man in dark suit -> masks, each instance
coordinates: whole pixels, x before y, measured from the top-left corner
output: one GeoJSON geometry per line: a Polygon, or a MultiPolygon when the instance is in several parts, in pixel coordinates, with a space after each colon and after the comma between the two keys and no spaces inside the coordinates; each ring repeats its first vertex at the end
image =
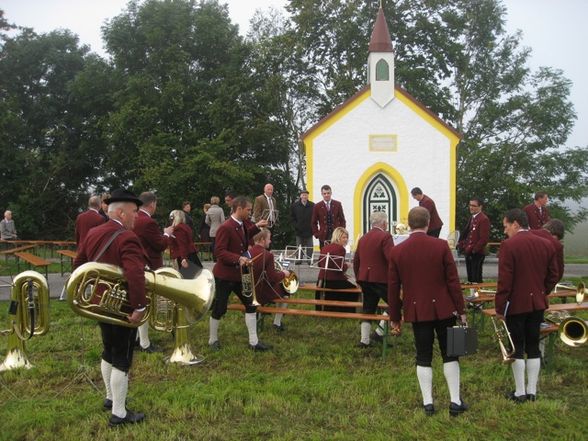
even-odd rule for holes
{"type": "MultiPolygon", "coordinates": [[[[113,190],[109,200],[107,198],[109,221],[92,229],[80,246],[74,264],[76,268],[87,262],[96,261],[116,265],[122,268],[127,285],[128,300],[133,311],[128,317],[128,321],[135,324],[140,322],[145,313],[146,305],[144,268],[147,260],[139,239],[133,231],[138,209],[142,202],[132,193],[122,189],[113,190]]],[[[113,410],[109,422],[109,426],[117,426],[129,423],[138,423],[144,419],[144,414],[126,409],[126,400],[128,385],[128,375],[132,362],[136,328],[99,322],[103,344],[101,370],[106,390],[106,398],[104,402],[104,408],[113,410]]]]}
{"type": "Polygon", "coordinates": [[[312,220],[311,220],[313,235],[319,240],[320,248],[323,248],[325,241],[330,241],[334,230],[338,227],[346,228],[346,222],[342,206],[340,202],[332,199],[332,188],[328,185],[322,185],[321,190],[323,200],[315,204],[313,208],[312,220]]]}
{"type": "Polygon", "coordinates": [[[99,212],[101,205],[101,200],[100,196],[94,195],[88,199],[88,210],[83,212],[77,216],[75,224],[75,238],[77,247],[79,248],[90,229],[94,227],[102,224],[106,221],[102,215],[99,212]]]}
{"type": "Polygon", "coordinates": [[[461,234],[461,238],[458,244],[458,249],[460,249],[465,256],[466,268],[467,272],[468,282],[479,283],[483,283],[483,265],[485,258],[485,247],[489,241],[490,227],[490,222],[487,216],[482,212],[483,206],[480,198],[471,198],[469,202],[469,209],[471,216],[465,229],[461,234]]]}
{"type": "Polygon", "coordinates": [[[516,389],[506,397],[518,403],[528,400],[534,401],[536,397],[536,390],[540,367],[540,325],[543,319],[544,310],[548,307],[547,295],[551,292],[558,280],[558,271],[554,248],[547,240],[530,233],[526,214],[521,209],[511,209],[505,215],[503,221],[504,231],[508,238],[501,244],[499,260],[497,292],[495,297],[496,319],[505,320],[514,345],[514,361],[511,365],[516,389]],[[527,384],[525,389],[525,367],[527,376],[527,384]],[[525,351],[527,355],[526,364],[524,358],[525,351]]]}
{"type": "Polygon", "coordinates": [[[564,274],[564,248],[562,243],[565,233],[565,228],[563,222],[558,219],[550,219],[541,229],[533,230],[529,230],[534,234],[548,240],[552,245],[556,254],[556,259],[558,270],[558,282],[561,280],[564,274]]]}
{"type": "MultiPolygon", "coordinates": [[[[238,196],[232,200],[232,212],[230,216],[217,230],[215,249],[216,262],[213,269],[216,288],[215,296],[211,308],[212,312],[209,324],[209,346],[215,350],[220,349],[218,334],[220,320],[227,310],[228,300],[231,292],[235,293],[245,307],[245,321],[249,336],[249,344],[251,349],[257,351],[264,351],[270,348],[258,340],[257,331],[256,305],[253,304],[253,295],[243,294],[241,267],[248,266],[251,262],[248,250],[249,242],[260,228],[267,226],[267,220],[261,220],[254,224],[248,221],[253,206],[244,196],[238,196]]],[[[242,272],[246,272],[248,268],[244,268],[242,272]]]]}
{"type": "Polygon", "coordinates": [[[300,198],[291,205],[291,216],[296,236],[296,247],[302,247],[303,253],[300,257],[306,258],[310,262],[312,256],[313,248],[312,214],[313,216],[314,203],[308,200],[309,194],[307,190],[302,190],[300,193],[300,198]]]}
{"type": "Polygon", "coordinates": [[[184,211],[185,219],[185,223],[189,226],[192,231],[194,230],[194,225],[191,214],[191,202],[189,201],[184,201],[182,205],[182,210],[184,211]]]}
{"type": "Polygon", "coordinates": [[[455,416],[467,410],[467,406],[460,399],[460,370],[458,358],[447,356],[447,328],[455,325],[457,315],[464,324],[466,319],[463,297],[456,265],[446,241],[431,237],[426,234],[430,218],[428,210],[423,207],[415,207],[409,211],[408,222],[411,229],[410,237],[392,249],[389,267],[388,288],[388,301],[393,330],[400,332],[402,310],[404,321],[412,323],[416,349],[417,376],[421,391],[426,415],[433,415],[435,411],[432,394],[432,361],[434,336],[436,332],[443,361],[443,370],[448,386],[451,402],[449,406],[450,415],[455,416]],[[401,288],[404,293],[401,301],[401,288]]]}
{"type": "MultiPolygon", "coordinates": [[[[388,215],[383,212],[373,212],[370,216],[371,230],[359,239],[353,261],[354,272],[363,294],[363,313],[374,314],[380,299],[387,301],[388,289],[387,281],[388,273],[388,264],[390,257],[390,253],[394,245],[392,237],[388,230],[388,215]]],[[[365,348],[370,346],[370,342],[371,321],[363,321],[361,325],[361,336],[359,347],[365,348]]],[[[384,323],[380,323],[376,330],[371,336],[375,341],[381,341],[384,337],[384,323]]]]}
{"type": "Polygon", "coordinates": [[[549,210],[547,206],[549,199],[547,193],[541,191],[534,194],[534,202],[524,207],[524,211],[527,217],[529,225],[529,229],[535,230],[536,229],[541,229],[543,225],[550,220],[550,215],[549,210]]]}
{"type": "Polygon", "coordinates": [[[274,190],[273,185],[268,183],[264,187],[264,193],[256,197],[253,206],[253,220],[257,222],[263,219],[268,220],[268,228],[272,228],[277,221],[277,217],[278,215],[276,201],[272,194],[274,190]]]}
{"type": "Polygon", "coordinates": [[[411,194],[413,198],[419,202],[419,206],[426,208],[429,212],[430,216],[430,224],[427,233],[430,236],[438,238],[443,224],[437,211],[435,203],[431,198],[426,195],[424,195],[422,191],[419,187],[416,187],[411,190],[411,194]]]}
{"type": "MultiPolygon", "coordinates": [[[[164,229],[164,233],[161,232],[157,223],[152,217],[155,214],[157,206],[157,198],[153,192],[142,192],[139,197],[143,204],[139,210],[137,218],[135,222],[134,231],[140,240],[147,257],[149,268],[153,271],[162,267],[163,263],[162,253],[169,246],[169,238],[173,232],[173,227],[168,227],[164,229]]],[[[150,341],[149,336],[149,323],[147,322],[138,328],[139,344],[140,349],[144,352],[151,353],[159,351],[150,341]]]]}

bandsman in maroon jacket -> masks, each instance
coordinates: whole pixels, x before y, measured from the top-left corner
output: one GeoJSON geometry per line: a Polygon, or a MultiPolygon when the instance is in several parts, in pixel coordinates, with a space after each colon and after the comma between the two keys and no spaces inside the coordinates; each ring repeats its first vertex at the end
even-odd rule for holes
{"type": "MultiPolygon", "coordinates": [[[[132,193],[122,189],[113,190],[109,200],[107,198],[109,221],[92,229],[80,246],[73,264],[75,268],[87,262],[94,261],[116,265],[122,268],[127,284],[128,300],[133,311],[127,319],[132,323],[139,323],[145,313],[146,305],[144,268],[147,260],[139,239],[133,231],[138,209],[142,202],[132,193]],[[104,248],[114,236],[114,239],[105,251],[104,248]]],[[[115,426],[131,423],[138,423],[144,419],[144,414],[126,409],[126,400],[128,385],[128,373],[131,367],[136,333],[136,328],[122,326],[99,322],[103,344],[101,370],[106,390],[105,409],[113,410],[108,424],[115,426]]]]}
{"type": "Polygon", "coordinates": [[[534,230],[543,228],[541,227],[550,220],[550,214],[547,206],[549,199],[547,193],[541,191],[534,194],[534,202],[524,207],[524,211],[527,217],[529,225],[529,229],[534,230]]]}
{"type": "MultiPolygon", "coordinates": [[[[267,229],[261,229],[261,231],[254,236],[254,245],[250,250],[255,286],[255,295],[257,302],[261,305],[265,305],[271,303],[275,303],[277,307],[287,308],[287,304],[279,300],[288,296],[281,283],[290,273],[287,269],[281,270],[276,269],[273,255],[269,250],[271,243],[271,231],[267,229]]],[[[283,313],[276,313],[274,316],[273,326],[275,330],[284,332],[285,328],[282,322],[283,313]]]]}
{"type": "Polygon", "coordinates": [[[311,222],[313,234],[319,241],[320,247],[322,249],[326,241],[330,241],[334,230],[339,227],[346,228],[346,222],[341,202],[332,199],[332,188],[328,185],[322,185],[321,190],[323,200],[314,205],[311,222]]]}
{"type": "MultiPolygon", "coordinates": [[[[388,287],[388,264],[390,257],[390,253],[394,245],[392,237],[388,230],[388,215],[383,212],[373,212],[370,216],[371,230],[359,239],[354,257],[353,264],[356,280],[362,289],[363,297],[363,313],[374,314],[380,299],[387,301],[388,287]]],[[[361,334],[360,347],[368,347],[370,343],[371,321],[363,321],[361,325],[361,334]]],[[[384,338],[383,323],[379,325],[371,336],[375,341],[380,341],[384,338]]]]}
{"type": "Polygon", "coordinates": [[[220,349],[218,334],[220,320],[227,310],[228,300],[231,293],[235,293],[245,307],[245,322],[249,336],[249,345],[252,350],[263,351],[271,348],[259,341],[257,334],[256,306],[253,302],[253,296],[244,295],[243,292],[241,267],[245,267],[242,272],[247,272],[251,259],[248,251],[250,238],[259,232],[259,228],[267,226],[267,220],[261,220],[254,224],[248,220],[251,214],[252,206],[251,202],[241,195],[232,200],[232,211],[229,217],[217,230],[215,249],[216,262],[213,269],[216,288],[215,296],[211,308],[212,312],[209,324],[209,346],[214,350],[220,349]]]}
{"type": "Polygon", "coordinates": [[[471,198],[469,202],[469,209],[471,216],[465,229],[462,233],[461,238],[458,244],[458,249],[460,249],[465,256],[466,266],[468,281],[474,283],[483,283],[483,265],[485,258],[485,250],[486,246],[489,241],[490,229],[490,222],[486,214],[482,212],[483,206],[481,199],[477,198],[471,198]]]}
{"type": "Polygon", "coordinates": [[[393,330],[400,332],[401,310],[404,321],[412,323],[416,349],[417,376],[422,395],[425,414],[429,416],[435,413],[432,394],[432,379],[433,373],[431,365],[433,353],[434,336],[436,333],[443,361],[443,370],[448,386],[451,402],[449,406],[450,415],[455,416],[467,410],[467,405],[460,399],[460,370],[458,358],[447,356],[447,328],[455,325],[458,315],[465,324],[466,318],[463,297],[456,265],[451,252],[446,241],[426,235],[430,217],[428,210],[423,207],[415,207],[409,211],[408,222],[411,229],[410,237],[392,249],[389,268],[388,287],[388,301],[393,330]],[[400,296],[402,288],[403,300],[400,296]]]}
{"type": "Polygon", "coordinates": [[[558,282],[561,280],[564,274],[564,248],[562,243],[565,233],[565,228],[563,222],[558,219],[550,219],[541,229],[535,230],[529,230],[533,233],[548,240],[553,245],[556,255],[556,259],[558,270],[558,282]]]}
{"type": "Polygon", "coordinates": [[[419,187],[416,187],[411,190],[411,194],[413,198],[419,202],[419,206],[426,208],[429,212],[430,216],[430,223],[429,227],[427,231],[427,235],[434,237],[439,237],[443,224],[437,211],[435,203],[431,198],[424,194],[419,187]]]}
{"type": "Polygon", "coordinates": [[[548,306],[547,296],[558,281],[558,271],[554,248],[550,242],[530,232],[526,214],[521,209],[511,209],[505,215],[503,221],[504,231],[508,238],[501,244],[499,260],[497,292],[495,298],[496,317],[506,321],[514,346],[514,362],[511,364],[516,390],[507,394],[507,398],[518,403],[536,399],[536,390],[540,367],[540,328],[544,311],[548,306]],[[527,376],[527,383],[525,388],[525,368],[527,376]],[[526,364],[524,357],[525,352],[527,356],[526,364]]]}
{"type": "MultiPolygon", "coordinates": [[[[139,238],[147,256],[149,268],[153,271],[163,266],[163,259],[162,254],[169,245],[169,239],[173,229],[172,227],[167,227],[162,234],[157,222],[151,217],[155,214],[157,206],[157,198],[153,192],[142,192],[139,197],[143,204],[139,209],[138,216],[135,222],[134,231],[139,238]]],[[[160,351],[155,345],[151,344],[149,337],[149,323],[147,322],[138,328],[139,346],[142,351],[150,353],[160,351]]]]}
{"type": "Polygon", "coordinates": [[[94,195],[88,199],[88,210],[83,212],[77,216],[75,224],[75,238],[77,247],[79,248],[90,229],[102,224],[107,220],[98,212],[101,206],[101,200],[100,196],[94,195]]]}

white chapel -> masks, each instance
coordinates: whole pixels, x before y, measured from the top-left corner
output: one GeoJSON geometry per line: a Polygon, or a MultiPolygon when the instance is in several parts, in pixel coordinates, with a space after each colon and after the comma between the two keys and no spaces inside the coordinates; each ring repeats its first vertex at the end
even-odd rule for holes
{"type": "Polygon", "coordinates": [[[372,211],[388,212],[390,226],[400,222],[406,224],[409,209],[419,204],[409,195],[412,187],[419,187],[435,201],[438,212],[444,224],[440,237],[444,238],[455,229],[456,191],[456,149],[461,135],[406,91],[394,84],[394,51],[384,13],[380,6],[370,42],[367,71],[368,84],[305,132],[302,137],[305,146],[307,166],[307,187],[312,201],[317,202],[322,200],[320,187],[325,184],[332,186],[333,198],[342,202],[350,238],[356,244],[357,238],[369,230],[369,216],[372,211]]]}

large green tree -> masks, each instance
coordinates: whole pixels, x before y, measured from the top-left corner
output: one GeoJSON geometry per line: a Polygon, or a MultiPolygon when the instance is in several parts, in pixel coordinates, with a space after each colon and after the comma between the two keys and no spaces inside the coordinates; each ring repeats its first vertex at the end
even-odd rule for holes
{"type": "MultiPolygon", "coordinates": [[[[486,207],[494,224],[496,235],[500,229],[501,215],[508,208],[523,206],[530,201],[535,191],[546,190],[552,198],[554,214],[564,220],[570,229],[586,212],[569,213],[561,203],[566,199],[578,200],[588,192],[588,148],[566,146],[565,142],[573,126],[575,115],[569,96],[570,83],[558,69],[544,67],[532,72],[527,63],[531,50],[521,47],[521,34],[508,35],[504,26],[506,15],[504,6],[500,0],[398,0],[385,2],[385,11],[395,48],[396,64],[396,81],[464,135],[458,153],[458,225],[463,225],[467,216],[467,201],[472,195],[487,199],[486,207]]],[[[317,110],[317,117],[323,116],[366,83],[367,46],[379,3],[338,0],[291,0],[287,8],[291,14],[292,25],[289,31],[292,43],[291,55],[308,64],[307,79],[315,84],[315,90],[307,95],[309,107],[317,110]]]]}

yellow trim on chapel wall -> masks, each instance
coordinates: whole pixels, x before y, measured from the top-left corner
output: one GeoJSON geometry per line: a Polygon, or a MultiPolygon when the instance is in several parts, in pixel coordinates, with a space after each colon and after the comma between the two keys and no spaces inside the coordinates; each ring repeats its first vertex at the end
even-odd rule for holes
{"type": "Polygon", "coordinates": [[[372,179],[379,173],[386,175],[396,186],[398,192],[397,199],[399,207],[399,213],[398,222],[406,222],[408,214],[409,196],[409,192],[405,182],[401,174],[394,168],[388,164],[383,162],[378,162],[369,167],[360,177],[356,184],[354,195],[354,243],[356,243],[360,234],[362,222],[361,223],[363,206],[362,202],[364,190],[372,179]]]}

